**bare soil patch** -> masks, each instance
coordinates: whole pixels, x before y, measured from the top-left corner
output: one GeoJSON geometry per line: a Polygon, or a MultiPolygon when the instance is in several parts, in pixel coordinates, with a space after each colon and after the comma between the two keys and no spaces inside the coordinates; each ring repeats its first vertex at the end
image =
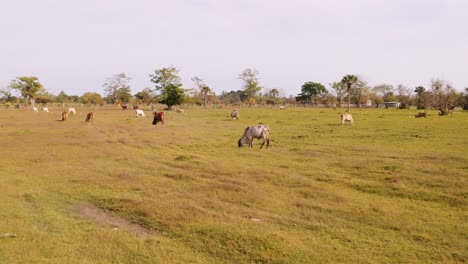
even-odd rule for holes
{"type": "Polygon", "coordinates": [[[74,211],[84,218],[92,220],[102,225],[105,225],[124,230],[137,235],[141,237],[149,237],[153,234],[149,230],[137,224],[135,224],[123,218],[117,217],[110,215],[105,211],[101,209],[90,203],[84,202],[74,205],[74,211]]]}

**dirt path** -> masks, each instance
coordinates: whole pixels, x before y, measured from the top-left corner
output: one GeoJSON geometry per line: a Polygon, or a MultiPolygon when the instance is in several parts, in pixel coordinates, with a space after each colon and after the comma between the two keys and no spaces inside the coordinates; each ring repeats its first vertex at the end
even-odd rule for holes
{"type": "Polygon", "coordinates": [[[124,230],[137,235],[141,237],[149,237],[152,235],[150,231],[141,226],[137,224],[132,223],[125,219],[118,217],[112,216],[107,213],[103,210],[89,203],[83,202],[78,204],[74,207],[74,211],[84,218],[92,220],[102,225],[107,225],[116,228],[124,230]]]}

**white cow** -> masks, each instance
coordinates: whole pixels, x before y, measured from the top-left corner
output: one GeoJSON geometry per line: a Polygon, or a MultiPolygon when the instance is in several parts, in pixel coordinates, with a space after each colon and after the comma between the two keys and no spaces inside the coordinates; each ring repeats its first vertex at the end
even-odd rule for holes
{"type": "Polygon", "coordinates": [[[139,117],[139,116],[146,117],[146,116],[143,110],[139,109],[136,109],[135,112],[136,112],[136,116],[139,117]]]}
{"type": "Polygon", "coordinates": [[[268,126],[267,125],[259,124],[260,125],[251,126],[246,128],[243,135],[239,140],[238,143],[238,147],[242,147],[247,144],[252,148],[253,146],[253,138],[262,139],[262,143],[260,149],[262,148],[266,141],[267,145],[267,149],[269,147],[270,137],[270,130],[268,126]]]}
{"type": "Polygon", "coordinates": [[[33,111],[36,112],[38,112],[38,108],[37,107],[33,107],[33,111]]]}
{"type": "Polygon", "coordinates": [[[239,117],[239,115],[238,110],[236,109],[234,109],[231,113],[231,120],[235,118],[236,118],[237,121],[239,117]]]}
{"type": "Polygon", "coordinates": [[[43,107],[43,112],[49,112],[48,108],[47,107],[43,107]]]}
{"type": "Polygon", "coordinates": [[[351,126],[353,123],[353,118],[351,114],[352,113],[345,113],[341,114],[341,125],[344,125],[347,121],[351,126]]]}
{"type": "Polygon", "coordinates": [[[286,109],[285,106],[279,106],[280,111],[281,110],[285,110],[286,109]]]}
{"type": "Polygon", "coordinates": [[[76,115],[76,111],[75,108],[68,108],[68,110],[69,114],[74,113],[72,114],[76,115]]]}

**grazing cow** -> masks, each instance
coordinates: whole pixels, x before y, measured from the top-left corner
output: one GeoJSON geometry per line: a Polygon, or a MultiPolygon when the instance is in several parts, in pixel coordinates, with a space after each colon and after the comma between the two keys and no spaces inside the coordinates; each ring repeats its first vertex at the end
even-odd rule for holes
{"type": "Polygon", "coordinates": [[[38,112],[38,108],[37,107],[33,107],[33,111],[36,112],[38,112]]]}
{"type": "Polygon", "coordinates": [[[345,113],[341,114],[341,125],[344,125],[347,121],[351,126],[353,123],[353,118],[351,114],[352,113],[345,113]]]}
{"type": "Polygon", "coordinates": [[[439,108],[438,111],[439,109],[439,114],[440,116],[452,114],[453,113],[453,109],[445,108],[439,108]]]}
{"type": "Polygon", "coordinates": [[[68,119],[69,113],[67,111],[63,111],[62,114],[62,121],[66,121],[68,119]]]}
{"type": "Polygon", "coordinates": [[[136,116],[139,117],[139,116],[146,117],[146,116],[143,110],[136,109],[135,112],[136,112],[136,116]]]}
{"type": "Polygon", "coordinates": [[[231,120],[235,118],[236,118],[237,121],[239,117],[239,114],[237,109],[236,109],[232,111],[231,114],[231,120]]]}
{"type": "Polygon", "coordinates": [[[121,105],[122,109],[123,110],[127,110],[127,105],[121,105]]]}
{"type": "Polygon", "coordinates": [[[165,115],[164,112],[157,112],[157,110],[154,114],[154,118],[152,124],[153,125],[157,125],[158,122],[161,122],[161,125],[165,125],[164,124],[165,115]]]}
{"type": "Polygon", "coordinates": [[[247,144],[252,148],[253,146],[253,138],[262,139],[262,143],[260,147],[260,149],[262,148],[266,141],[267,145],[266,149],[267,148],[269,147],[270,137],[270,130],[268,126],[267,125],[259,124],[260,125],[251,126],[246,128],[243,135],[239,140],[238,143],[238,147],[242,147],[247,144]]]}
{"type": "Polygon", "coordinates": [[[87,122],[85,123],[90,123],[92,121],[94,124],[94,120],[95,114],[93,112],[89,112],[91,113],[88,113],[85,121],[87,122]]]}
{"type": "Polygon", "coordinates": [[[68,110],[69,114],[74,113],[72,114],[76,115],[76,111],[75,108],[68,108],[68,110]]]}
{"type": "Polygon", "coordinates": [[[49,112],[48,108],[47,107],[43,107],[43,111],[45,112],[49,112]]]}
{"type": "Polygon", "coordinates": [[[427,117],[427,113],[425,112],[419,112],[418,114],[413,117],[418,118],[426,118],[427,117]]]}
{"type": "Polygon", "coordinates": [[[285,110],[286,109],[285,106],[279,106],[280,111],[281,110],[285,110]]]}
{"type": "Polygon", "coordinates": [[[184,109],[176,109],[176,113],[180,114],[184,114],[184,109]]]}
{"type": "Polygon", "coordinates": [[[133,109],[135,110],[139,109],[138,105],[134,104],[133,105],[133,109]]]}

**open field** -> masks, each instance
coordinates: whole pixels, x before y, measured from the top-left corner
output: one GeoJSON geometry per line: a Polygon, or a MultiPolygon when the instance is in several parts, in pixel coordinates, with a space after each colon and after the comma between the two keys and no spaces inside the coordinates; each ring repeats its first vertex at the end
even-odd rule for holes
{"type": "Polygon", "coordinates": [[[240,109],[240,120],[229,120],[230,109],[187,109],[183,116],[167,111],[165,127],[151,125],[152,118],[135,118],[134,112],[114,109],[96,110],[95,124],[85,125],[85,110],[77,108],[79,114],[65,122],[57,121],[60,116],[58,109],[48,113],[34,113],[28,110],[0,110],[0,263],[356,263],[452,263],[468,261],[467,197],[468,193],[468,112],[459,112],[441,118],[434,110],[427,119],[408,118],[418,110],[352,109],[355,126],[339,126],[339,110],[300,108],[289,108],[283,111],[276,109],[240,109]],[[272,142],[269,149],[259,149],[259,140],[254,141],[254,149],[237,149],[237,142],[245,127],[261,122],[270,125],[272,142]],[[112,224],[90,216],[85,212],[101,214],[102,218],[129,220],[121,224],[112,224]]]}

